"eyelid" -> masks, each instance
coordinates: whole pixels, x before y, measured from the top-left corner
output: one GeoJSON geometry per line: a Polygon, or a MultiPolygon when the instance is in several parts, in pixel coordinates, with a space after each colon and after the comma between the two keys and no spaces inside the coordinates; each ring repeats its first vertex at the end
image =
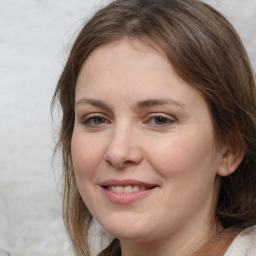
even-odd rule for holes
{"type": "Polygon", "coordinates": [[[89,118],[96,117],[100,117],[107,118],[105,114],[98,112],[93,112],[91,113],[86,114],[81,118],[84,120],[88,119],[89,118]]]}
{"type": "Polygon", "coordinates": [[[160,125],[156,124],[152,124],[152,126],[161,128],[162,126],[162,128],[167,127],[171,125],[177,121],[177,119],[172,115],[167,114],[163,113],[152,113],[148,115],[145,120],[144,123],[149,123],[153,118],[160,117],[164,118],[170,123],[164,124],[158,124],[160,125]]]}
{"type": "Polygon", "coordinates": [[[97,112],[93,113],[91,113],[84,115],[82,119],[81,118],[81,123],[86,126],[91,127],[98,127],[103,125],[107,123],[110,123],[109,118],[104,114],[97,112]],[[97,118],[98,117],[103,118],[106,122],[102,123],[104,124],[99,124],[97,125],[98,124],[93,125],[89,124],[89,121],[93,119],[93,118],[97,118]]]}
{"type": "Polygon", "coordinates": [[[172,115],[159,112],[152,112],[154,113],[149,113],[151,114],[147,115],[147,118],[157,117],[161,117],[171,120],[176,120],[176,118],[172,115]]]}

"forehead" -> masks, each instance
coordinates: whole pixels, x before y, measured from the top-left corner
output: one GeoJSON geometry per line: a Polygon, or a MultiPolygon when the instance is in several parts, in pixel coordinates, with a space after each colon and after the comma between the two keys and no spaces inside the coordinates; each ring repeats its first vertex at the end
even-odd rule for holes
{"type": "Polygon", "coordinates": [[[93,50],[86,60],[82,67],[78,78],[77,85],[81,84],[82,78],[86,84],[93,83],[94,85],[100,83],[108,82],[108,83],[120,80],[124,83],[130,83],[130,87],[136,83],[143,79],[145,85],[144,89],[149,89],[149,85],[152,80],[160,79],[159,83],[168,76],[172,76],[172,79],[182,80],[176,73],[173,67],[162,50],[151,44],[145,43],[144,41],[123,39],[102,45],[93,50]]]}
{"type": "Polygon", "coordinates": [[[130,60],[139,61],[143,60],[146,56],[148,62],[153,64],[157,63],[160,59],[162,63],[164,60],[169,67],[170,63],[165,54],[164,51],[152,42],[148,40],[129,39],[123,38],[118,40],[117,40],[106,43],[95,48],[90,54],[86,60],[84,64],[89,69],[91,64],[95,64],[95,62],[99,62],[104,61],[103,66],[105,68],[113,63],[114,58],[119,58],[118,60],[120,65],[120,57],[124,58],[124,64],[130,64],[126,62],[130,60]]]}

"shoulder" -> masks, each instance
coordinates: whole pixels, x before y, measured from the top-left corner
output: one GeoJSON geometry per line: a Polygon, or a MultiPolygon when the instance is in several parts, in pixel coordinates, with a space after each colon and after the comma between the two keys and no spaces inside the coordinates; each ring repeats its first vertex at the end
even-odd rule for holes
{"type": "Polygon", "coordinates": [[[255,256],[256,254],[256,225],[254,225],[240,232],[231,244],[230,246],[224,255],[225,256],[255,256]]]}

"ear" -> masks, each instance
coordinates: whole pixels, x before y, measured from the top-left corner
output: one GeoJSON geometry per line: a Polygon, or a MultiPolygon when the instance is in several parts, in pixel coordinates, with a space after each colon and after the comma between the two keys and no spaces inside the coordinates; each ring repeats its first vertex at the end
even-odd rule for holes
{"type": "Polygon", "coordinates": [[[217,173],[220,176],[227,176],[233,173],[237,169],[239,165],[242,161],[245,153],[244,149],[239,148],[235,148],[225,147],[222,151],[222,156],[217,173]]]}

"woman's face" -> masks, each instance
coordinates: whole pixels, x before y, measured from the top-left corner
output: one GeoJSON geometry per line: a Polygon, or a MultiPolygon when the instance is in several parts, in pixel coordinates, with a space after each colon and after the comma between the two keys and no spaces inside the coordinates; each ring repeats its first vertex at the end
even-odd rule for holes
{"type": "Polygon", "coordinates": [[[75,121],[72,139],[72,158],[78,188],[85,203],[93,216],[108,233],[122,240],[139,241],[152,241],[160,238],[177,237],[186,234],[190,240],[189,234],[199,233],[210,225],[214,212],[218,188],[216,177],[222,158],[216,146],[213,134],[213,127],[210,113],[207,105],[201,93],[178,76],[172,66],[162,53],[138,41],[132,42],[121,40],[101,46],[94,50],[85,62],[78,78],[76,92],[75,121]]]}

